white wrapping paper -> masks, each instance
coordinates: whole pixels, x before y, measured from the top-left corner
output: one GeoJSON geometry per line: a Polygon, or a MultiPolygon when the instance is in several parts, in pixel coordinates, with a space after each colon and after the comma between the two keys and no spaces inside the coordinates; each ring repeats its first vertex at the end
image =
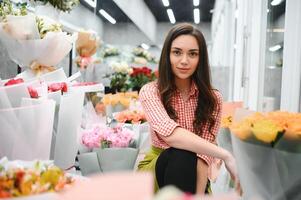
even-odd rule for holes
{"type": "Polygon", "coordinates": [[[6,156],[11,160],[19,159],[24,160],[29,160],[40,159],[45,160],[49,159],[50,155],[50,151],[54,114],[54,109],[55,103],[51,100],[45,100],[36,105],[5,109],[0,109],[0,122],[1,126],[0,135],[0,157],[6,156]]]}

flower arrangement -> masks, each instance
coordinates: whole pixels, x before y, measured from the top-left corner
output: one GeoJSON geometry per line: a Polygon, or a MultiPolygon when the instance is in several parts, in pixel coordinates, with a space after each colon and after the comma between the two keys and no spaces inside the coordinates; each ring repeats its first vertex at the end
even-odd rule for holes
{"type": "MultiPolygon", "coordinates": [[[[57,83],[50,83],[47,85],[48,91],[49,93],[59,91],[63,92],[67,92],[68,91],[68,87],[66,82],[59,82],[57,83]]],[[[4,85],[5,86],[9,86],[24,83],[24,80],[21,78],[14,78],[16,79],[11,79],[7,81],[4,85]]],[[[38,98],[39,96],[39,94],[36,88],[32,86],[27,86],[28,91],[32,99],[33,98],[38,98]]]]}
{"type": "Polygon", "coordinates": [[[62,190],[68,185],[72,184],[74,181],[74,179],[66,175],[62,170],[55,166],[51,166],[43,165],[39,162],[35,163],[35,168],[31,169],[32,168],[19,168],[21,167],[10,168],[6,170],[4,166],[0,166],[0,198],[7,198],[25,196],[43,193],[48,192],[57,192],[62,190]]]}
{"type": "MultiPolygon", "coordinates": [[[[9,86],[18,84],[23,83],[24,83],[24,80],[21,78],[14,78],[16,79],[11,79],[7,81],[4,85],[5,86],[9,86]]],[[[27,88],[29,93],[32,99],[33,98],[38,98],[38,93],[33,87],[29,86],[27,88]]]]}
{"type": "Polygon", "coordinates": [[[78,37],[76,43],[76,50],[79,56],[76,58],[76,62],[77,66],[81,68],[81,69],[85,69],[91,64],[99,62],[100,61],[91,57],[96,53],[97,49],[100,45],[100,42],[98,37],[94,33],[83,31],[82,31],[78,33],[78,37]]]}
{"type": "Polygon", "coordinates": [[[138,97],[138,93],[136,92],[124,92],[126,93],[109,94],[104,95],[102,102],[103,102],[105,106],[110,105],[114,106],[118,104],[119,103],[125,107],[128,108],[132,99],[137,99],[138,97]]]}
{"type": "MultiPolygon", "coordinates": [[[[141,58],[144,58],[147,62],[156,63],[157,63],[157,62],[154,56],[153,56],[146,50],[142,48],[138,47],[136,48],[134,48],[132,54],[133,52],[134,56],[141,58]]],[[[135,60],[137,58],[134,58],[134,63],[135,62],[137,62],[137,60],[135,60]]],[[[147,63],[142,63],[140,59],[140,62],[138,63],[145,64],[147,63]]]]}
{"type": "Polygon", "coordinates": [[[132,68],[130,68],[126,62],[122,62],[118,63],[119,62],[114,62],[110,64],[113,71],[111,78],[110,86],[112,90],[113,94],[115,92],[126,92],[129,88],[130,87],[129,82],[129,74],[133,73],[132,72],[132,68]]]}
{"type": "Polygon", "coordinates": [[[67,92],[68,91],[68,87],[66,82],[62,82],[58,83],[52,83],[48,85],[48,92],[52,92],[61,91],[63,94],[63,92],[67,92]]]}
{"type": "Polygon", "coordinates": [[[130,143],[133,138],[133,132],[129,129],[118,126],[114,128],[98,125],[93,128],[93,129],[85,131],[83,133],[81,141],[82,141],[82,144],[91,149],[92,148],[123,148],[128,147],[130,143]]]}
{"type": "Polygon", "coordinates": [[[224,128],[229,128],[232,124],[233,120],[233,116],[231,115],[226,116],[222,117],[221,122],[221,127],[224,128]]]}
{"type": "Polygon", "coordinates": [[[79,0],[32,0],[35,2],[42,2],[45,6],[48,3],[54,7],[55,8],[61,11],[66,12],[70,12],[77,4],[78,6],[79,0]]]}
{"type": "Polygon", "coordinates": [[[257,112],[253,112],[246,110],[240,110],[239,115],[241,118],[234,121],[230,127],[232,133],[231,137],[233,146],[233,152],[239,167],[238,171],[245,198],[250,199],[254,197],[264,199],[282,199],[293,194],[298,188],[295,183],[300,180],[299,169],[295,167],[301,164],[300,156],[301,148],[301,114],[287,112],[277,111],[265,113],[257,112]],[[271,177],[278,177],[272,182],[268,179],[271,177]],[[260,181],[260,185],[256,184],[260,181]],[[251,185],[253,187],[247,187],[251,185]]]}
{"type": "Polygon", "coordinates": [[[67,55],[72,47],[74,37],[70,36],[66,32],[62,32],[60,25],[53,21],[45,18],[36,17],[33,13],[29,13],[23,16],[5,15],[5,22],[1,22],[0,31],[0,39],[9,53],[9,55],[21,68],[30,68],[22,75],[32,78],[42,74],[50,72],[55,70],[55,66],[67,55]],[[33,47],[36,51],[28,51],[28,49],[32,49],[33,47]]]}
{"type": "Polygon", "coordinates": [[[117,48],[110,45],[109,45],[104,49],[103,53],[103,57],[106,58],[111,56],[115,56],[119,55],[119,50],[117,48]]]}
{"type": "Polygon", "coordinates": [[[21,16],[27,15],[26,3],[20,4],[21,5],[17,8],[13,8],[12,2],[8,0],[4,0],[0,2],[0,22],[6,20],[6,16],[8,15],[21,16]]]}
{"type": "Polygon", "coordinates": [[[149,68],[145,66],[143,67],[137,68],[133,67],[133,71],[130,75],[130,80],[131,88],[134,90],[140,90],[142,86],[151,81],[155,80],[156,76],[155,75],[150,68],[149,68]]]}
{"type": "Polygon", "coordinates": [[[291,113],[287,112],[275,111],[276,112],[262,113],[257,112],[252,115],[247,117],[238,123],[233,123],[230,127],[231,131],[239,138],[243,140],[255,139],[258,142],[265,144],[269,144],[273,147],[280,139],[282,136],[284,139],[295,140],[301,140],[301,113],[291,113]]]}
{"type": "Polygon", "coordinates": [[[40,36],[41,39],[43,39],[49,31],[50,32],[62,32],[62,26],[61,24],[51,20],[48,18],[36,17],[36,22],[37,26],[40,36]]]}
{"type": "Polygon", "coordinates": [[[125,111],[120,112],[116,114],[115,119],[120,123],[124,123],[139,124],[143,123],[147,121],[144,112],[139,110],[132,110],[134,111],[129,110],[125,110],[125,111]]]}

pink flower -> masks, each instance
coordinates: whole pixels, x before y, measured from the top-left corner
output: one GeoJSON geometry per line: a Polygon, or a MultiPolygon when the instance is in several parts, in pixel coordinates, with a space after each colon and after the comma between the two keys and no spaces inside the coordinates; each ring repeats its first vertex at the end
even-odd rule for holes
{"type": "Polygon", "coordinates": [[[130,130],[119,126],[115,128],[112,128],[100,126],[96,126],[91,130],[85,131],[82,136],[82,144],[89,148],[98,148],[102,146],[100,145],[104,142],[110,146],[108,147],[115,148],[121,148],[128,147],[131,140],[132,140],[133,136],[133,132],[130,130]]]}

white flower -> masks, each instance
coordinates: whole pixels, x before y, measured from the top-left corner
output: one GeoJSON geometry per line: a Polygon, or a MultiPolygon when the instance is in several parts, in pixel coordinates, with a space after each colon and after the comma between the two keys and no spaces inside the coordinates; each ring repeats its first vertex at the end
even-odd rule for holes
{"type": "Polygon", "coordinates": [[[129,69],[130,69],[127,63],[123,61],[124,62],[117,63],[119,62],[115,62],[111,63],[111,67],[114,72],[121,73],[129,73],[129,69]]]}

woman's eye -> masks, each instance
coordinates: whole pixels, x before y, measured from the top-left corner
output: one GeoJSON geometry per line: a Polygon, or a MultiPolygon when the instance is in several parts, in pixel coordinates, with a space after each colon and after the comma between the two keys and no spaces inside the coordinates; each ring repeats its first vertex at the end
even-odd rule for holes
{"type": "Polygon", "coordinates": [[[177,56],[181,55],[181,52],[179,51],[173,51],[172,53],[177,56]]]}
{"type": "Polygon", "coordinates": [[[191,57],[197,57],[198,55],[198,53],[196,52],[190,52],[189,55],[191,57]]]}

